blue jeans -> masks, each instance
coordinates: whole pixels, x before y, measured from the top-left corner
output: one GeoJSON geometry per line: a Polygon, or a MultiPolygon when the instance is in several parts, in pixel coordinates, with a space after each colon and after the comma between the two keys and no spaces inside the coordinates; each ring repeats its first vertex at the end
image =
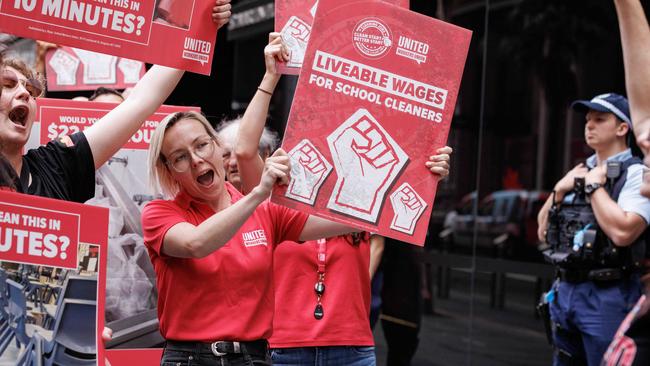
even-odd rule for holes
{"type": "Polygon", "coordinates": [[[376,362],[374,350],[373,346],[334,346],[330,347],[312,347],[290,348],[278,348],[270,350],[274,366],[337,366],[341,365],[352,366],[375,366],[376,362]]]}
{"type": "Polygon", "coordinates": [[[620,324],[639,298],[641,294],[641,285],[637,276],[629,279],[599,283],[592,281],[573,283],[558,281],[554,284],[555,298],[550,305],[551,320],[553,325],[553,337],[556,350],[554,360],[555,366],[578,364],[599,365],[620,324]]]}

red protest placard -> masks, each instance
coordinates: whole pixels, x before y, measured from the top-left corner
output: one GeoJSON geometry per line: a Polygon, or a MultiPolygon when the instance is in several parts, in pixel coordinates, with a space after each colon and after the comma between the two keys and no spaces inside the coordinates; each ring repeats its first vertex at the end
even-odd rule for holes
{"type": "Polygon", "coordinates": [[[146,70],[143,62],[120,57],[92,52],[65,46],[54,48],[47,50],[45,62],[48,90],[53,91],[93,90],[100,86],[116,89],[122,89],[133,86],[137,83],[144,74],[146,70]]]}
{"type": "Polygon", "coordinates": [[[425,166],[428,157],[445,144],[450,125],[471,35],[470,31],[399,8],[381,1],[352,1],[320,0],[309,44],[291,110],[283,144],[292,161],[292,180],[288,186],[274,191],[273,201],[305,212],[419,245],[423,245],[438,181],[425,166]]]}
{"type": "MultiPolygon", "coordinates": [[[[204,74],[210,74],[217,28],[210,18],[214,0],[97,0],[92,2],[83,0],[14,0],[0,2],[0,32],[10,33],[20,36],[88,50],[177,68],[204,74]]],[[[81,58],[93,56],[79,55],[81,58]]]]}
{"type": "Polygon", "coordinates": [[[12,205],[5,202],[0,202],[0,226],[2,224],[0,250],[5,260],[36,264],[46,264],[66,268],[76,268],[77,258],[75,249],[78,245],[79,229],[79,216],[56,210],[43,209],[22,205],[12,205]]]}
{"type": "MultiPolygon", "coordinates": [[[[81,131],[89,127],[117,105],[108,103],[46,98],[37,98],[37,113],[36,120],[40,122],[40,143],[44,144],[61,136],[68,135],[81,131]]],[[[142,127],[135,133],[122,148],[147,150],[154,131],[162,119],[171,113],[181,111],[200,111],[200,107],[187,107],[163,105],[143,123],[142,127]]]]}
{"type": "MultiPolygon", "coordinates": [[[[163,105],[143,123],[141,127],[114,157],[98,170],[96,177],[96,196],[85,203],[110,207],[106,286],[102,288],[105,292],[104,314],[103,322],[114,331],[112,340],[106,343],[106,357],[113,366],[139,364],[146,365],[159,363],[162,351],[156,348],[148,349],[138,349],[159,346],[156,340],[160,337],[157,326],[155,276],[141,236],[140,211],[143,204],[153,198],[146,184],[147,149],[154,130],[162,119],[174,112],[191,110],[200,112],[199,107],[184,107],[163,105]],[[140,345],[135,350],[134,344],[140,345]]],[[[55,138],[81,131],[90,126],[115,107],[115,103],[107,103],[41,98],[37,100],[37,118],[41,143],[44,144],[55,138]]]]}
{"type": "MultiPolygon", "coordinates": [[[[279,71],[284,74],[292,74],[296,75],[300,73],[308,43],[311,33],[313,21],[318,7],[319,0],[276,0],[275,5],[275,31],[280,32],[285,43],[290,48],[290,60],[286,63],[278,64],[279,71]]],[[[381,0],[409,9],[409,0],[381,0]]]]}
{"type": "Polygon", "coordinates": [[[103,360],[104,356],[100,330],[104,328],[104,294],[106,271],[108,225],[108,209],[5,191],[0,191],[0,247],[0,277],[6,290],[0,293],[0,302],[6,306],[5,311],[8,318],[6,325],[16,341],[0,349],[0,357],[6,361],[31,360],[48,365],[55,358],[64,365],[70,352],[85,360],[103,360]],[[30,324],[30,333],[25,332],[25,324],[30,324]]]}

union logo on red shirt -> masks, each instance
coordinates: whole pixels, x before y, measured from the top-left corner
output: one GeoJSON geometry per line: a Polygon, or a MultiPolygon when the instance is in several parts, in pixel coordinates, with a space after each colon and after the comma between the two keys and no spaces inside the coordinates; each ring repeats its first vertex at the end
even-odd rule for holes
{"type": "Polygon", "coordinates": [[[262,245],[267,246],[268,244],[266,236],[264,230],[261,229],[245,232],[242,235],[243,243],[245,247],[249,247],[262,245]]]}

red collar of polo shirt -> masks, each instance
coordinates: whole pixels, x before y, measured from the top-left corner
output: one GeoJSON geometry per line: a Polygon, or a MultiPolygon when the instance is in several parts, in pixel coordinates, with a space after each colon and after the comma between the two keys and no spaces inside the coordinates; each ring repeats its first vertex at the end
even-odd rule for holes
{"type": "MultiPolygon", "coordinates": [[[[185,210],[189,209],[193,205],[200,208],[208,208],[213,211],[206,203],[200,202],[196,200],[186,192],[182,189],[177,195],[174,200],[177,204],[177,205],[185,210]]],[[[228,182],[224,182],[227,190],[230,195],[231,199],[231,203],[234,203],[241,199],[244,196],[233,186],[228,182]]]]}

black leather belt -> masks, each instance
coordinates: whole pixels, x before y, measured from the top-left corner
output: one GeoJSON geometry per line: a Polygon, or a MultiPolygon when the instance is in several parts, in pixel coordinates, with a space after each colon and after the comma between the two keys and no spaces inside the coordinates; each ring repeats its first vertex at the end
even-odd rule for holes
{"type": "Polygon", "coordinates": [[[574,283],[589,281],[611,281],[623,279],[629,277],[629,272],[619,269],[614,268],[583,270],[566,269],[558,268],[556,271],[556,277],[562,281],[574,283]]]}
{"type": "Polygon", "coordinates": [[[216,356],[224,356],[230,354],[248,354],[262,357],[267,355],[268,351],[268,342],[264,339],[259,340],[242,342],[232,341],[217,341],[212,343],[166,340],[166,349],[177,351],[210,353],[216,356]]]}

